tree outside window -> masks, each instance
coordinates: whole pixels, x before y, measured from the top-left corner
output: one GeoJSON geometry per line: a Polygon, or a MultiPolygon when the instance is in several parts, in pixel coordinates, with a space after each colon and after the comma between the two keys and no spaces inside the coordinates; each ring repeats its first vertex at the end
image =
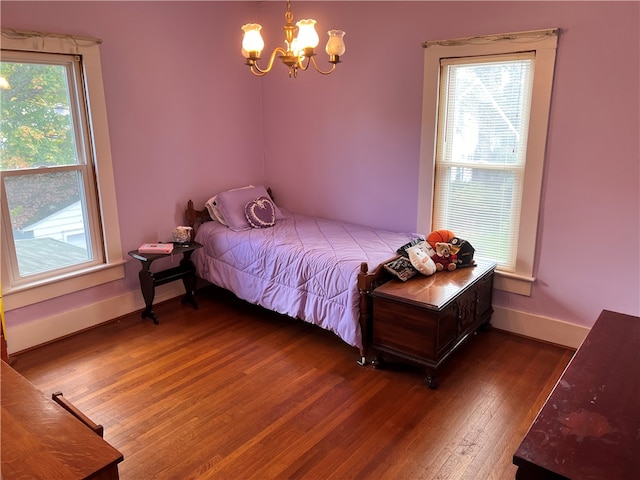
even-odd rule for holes
{"type": "Polygon", "coordinates": [[[51,33],[2,29],[2,46],[0,62],[0,257],[2,292],[5,308],[8,311],[124,278],[124,272],[105,99],[99,48],[101,41],[95,38],[51,33]]]}
{"type": "Polygon", "coordinates": [[[4,80],[4,88],[0,92],[0,166],[3,173],[3,201],[6,205],[11,226],[12,237],[8,243],[14,247],[9,256],[14,259],[18,270],[13,272],[14,278],[22,278],[66,268],[93,259],[90,225],[86,214],[87,204],[86,196],[90,191],[87,180],[91,173],[85,158],[82,138],[77,141],[75,137],[87,129],[82,126],[82,95],[75,94],[76,58],[69,56],[56,57],[37,55],[37,64],[24,61],[0,61],[0,74],[4,80]]]}
{"type": "Polygon", "coordinates": [[[425,54],[423,94],[423,114],[419,179],[418,224],[419,232],[445,228],[473,243],[476,256],[495,261],[497,266],[494,286],[501,290],[529,296],[535,278],[534,271],[538,218],[558,33],[558,29],[541,30],[424,42],[425,54]]]}

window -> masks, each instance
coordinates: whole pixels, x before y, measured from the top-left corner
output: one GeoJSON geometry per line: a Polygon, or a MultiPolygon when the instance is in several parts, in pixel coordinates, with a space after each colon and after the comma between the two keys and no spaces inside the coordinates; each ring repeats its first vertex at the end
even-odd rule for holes
{"type": "Polygon", "coordinates": [[[533,269],[541,186],[557,36],[556,29],[496,36],[425,43],[425,67],[418,227],[423,231],[449,229],[472,243],[476,249],[476,256],[496,261],[498,268],[497,288],[528,295],[534,278],[533,269]]]}
{"type": "Polygon", "coordinates": [[[97,40],[85,38],[3,30],[2,55],[0,59],[0,149],[2,248],[2,289],[8,310],[120,278],[124,275],[116,206],[97,40]]]}

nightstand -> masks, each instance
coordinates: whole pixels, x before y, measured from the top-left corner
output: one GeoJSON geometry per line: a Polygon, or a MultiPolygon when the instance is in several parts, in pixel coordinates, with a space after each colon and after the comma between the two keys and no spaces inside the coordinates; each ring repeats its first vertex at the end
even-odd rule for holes
{"type": "Polygon", "coordinates": [[[196,280],[196,271],[195,266],[191,260],[192,253],[197,249],[202,247],[201,243],[193,242],[187,245],[175,244],[172,254],[154,254],[140,253],[136,250],[129,251],[128,254],[132,257],[140,261],[142,266],[139,275],[140,285],[146,306],[142,313],[142,318],[151,318],[155,324],[159,323],[157,318],[152,309],[156,286],[164,284],[181,279],[184,283],[186,294],[180,303],[184,304],[189,303],[194,309],[198,308],[194,295],[196,280]],[[153,273],[150,269],[151,265],[155,260],[172,256],[177,255],[182,257],[178,266],[153,273]]]}
{"type": "Polygon", "coordinates": [[[429,388],[434,389],[438,386],[436,371],[441,365],[464,341],[471,334],[484,325],[488,326],[492,313],[492,292],[495,263],[477,260],[477,266],[460,268],[452,272],[440,271],[431,276],[418,275],[404,282],[392,280],[375,289],[373,294],[372,350],[378,354],[371,364],[380,369],[384,364],[383,354],[388,354],[426,367],[427,373],[425,381],[429,388]]]}

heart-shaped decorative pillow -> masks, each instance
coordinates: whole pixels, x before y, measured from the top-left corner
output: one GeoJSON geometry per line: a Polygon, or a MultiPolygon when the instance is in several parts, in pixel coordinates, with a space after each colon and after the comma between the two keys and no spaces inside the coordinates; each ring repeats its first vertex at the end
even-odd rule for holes
{"type": "Polygon", "coordinates": [[[245,209],[245,215],[250,225],[254,228],[265,228],[273,226],[275,223],[275,206],[269,198],[265,197],[259,197],[259,198],[246,204],[245,209]]]}

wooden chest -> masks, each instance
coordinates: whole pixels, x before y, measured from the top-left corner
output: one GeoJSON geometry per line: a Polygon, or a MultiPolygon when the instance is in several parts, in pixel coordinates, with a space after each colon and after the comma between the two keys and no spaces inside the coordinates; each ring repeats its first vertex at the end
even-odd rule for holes
{"type": "Polygon", "coordinates": [[[437,369],[458,346],[481,326],[489,323],[492,313],[492,292],[495,263],[477,260],[477,266],[458,269],[452,272],[442,271],[428,277],[416,276],[403,283],[395,279],[373,290],[372,349],[377,355],[373,362],[374,367],[381,367],[384,363],[383,355],[388,354],[425,366],[427,370],[425,381],[429,388],[437,388],[438,382],[435,374],[437,369]]]}
{"type": "Polygon", "coordinates": [[[603,310],[562,375],[513,457],[513,463],[519,467],[515,478],[522,480],[552,480],[581,479],[604,480],[616,479],[623,480],[640,479],[640,317],[603,310]]]}

